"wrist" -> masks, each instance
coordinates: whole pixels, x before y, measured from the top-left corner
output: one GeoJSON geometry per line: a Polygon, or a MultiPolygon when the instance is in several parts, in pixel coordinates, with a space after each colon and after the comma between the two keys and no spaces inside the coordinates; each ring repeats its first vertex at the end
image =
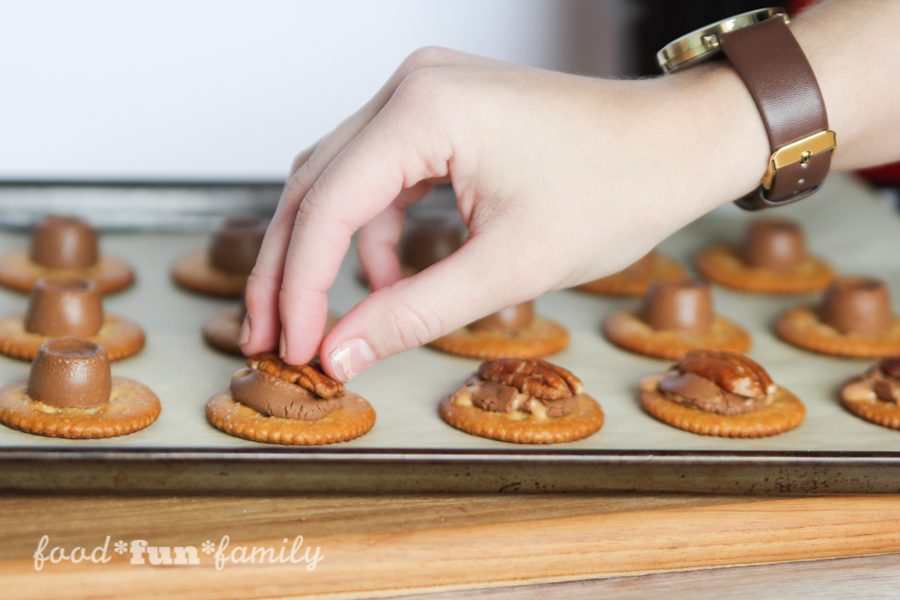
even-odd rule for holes
{"type": "Polygon", "coordinates": [[[770,152],[768,140],[762,119],[754,102],[742,80],[726,63],[715,63],[696,67],[657,79],[669,112],[668,118],[676,123],[677,138],[681,140],[679,151],[683,172],[692,186],[701,214],[733,201],[756,188],[765,172],[770,152]]]}
{"type": "MultiPolygon", "coordinates": [[[[722,74],[711,79],[715,92],[707,95],[712,98],[739,98],[732,93],[738,88],[725,73],[737,75],[757,109],[766,132],[770,153],[760,185],[736,201],[740,207],[749,210],[780,206],[799,200],[815,192],[827,176],[836,144],[835,134],[829,125],[825,103],[816,77],[802,48],[788,26],[788,17],[782,10],[769,8],[745,13],[710,25],[681,37],[664,47],[657,55],[664,70],[669,71],[721,56],[731,69],[707,72],[722,74]]],[[[737,106],[739,115],[747,115],[740,105],[728,102],[727,106],[737,106]]],[[[720,101],[717,105],[721,114],[726,104],[720,101]]]]}

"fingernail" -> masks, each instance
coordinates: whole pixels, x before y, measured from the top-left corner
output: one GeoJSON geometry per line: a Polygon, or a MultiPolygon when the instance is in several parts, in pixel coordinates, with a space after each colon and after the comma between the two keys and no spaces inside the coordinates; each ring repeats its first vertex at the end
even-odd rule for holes
{"type": "Polygon", "coordinates": [[[283,329],[280,335],[279,350],[279,354],[282,359],[284,359],[286,352],[286,341],[283,329]]]}
{"type": "Polygon", "coordinates": [[[249,340],[250,336],[250,318],[247,314],[243,320],[240,333],[239,345],[242,346],[246,344],[249,340]]]}
{"type": "Polygon", "coordinates": [[[368,342],[361,338],[353,338],[339,345],[329,353],[332,369],[339,380],[344,382],[348,381],[363,371],[375,362],[375,354],[368,342]]]}

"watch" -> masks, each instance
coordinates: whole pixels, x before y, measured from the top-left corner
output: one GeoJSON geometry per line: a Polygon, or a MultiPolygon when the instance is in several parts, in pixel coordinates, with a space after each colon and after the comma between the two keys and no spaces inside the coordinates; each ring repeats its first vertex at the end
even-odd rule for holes
{"type": "Polygon", "coordinates": [[[835,132],[829,129],[824,99],[812,70],[802,50],[788,27],[789,16],[781,8],[766,8],[740,14],[688,33],[667,45],[657,53],[657,59],[664,73],[670,73],[720,55],[727,59],[746,85],[760,113],[767,133],[771,154],[760,184],[754,191],[735,201],[743,209],[754,210],[788,204],[814,193],[820,186],[830,168],[831,157],[836,145],[835,132]]]}

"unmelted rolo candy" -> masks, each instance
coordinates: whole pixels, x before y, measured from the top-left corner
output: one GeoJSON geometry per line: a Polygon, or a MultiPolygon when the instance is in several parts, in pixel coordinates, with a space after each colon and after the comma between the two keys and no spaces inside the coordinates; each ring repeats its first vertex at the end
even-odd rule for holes
{"type": "Polygon", "coordinates": [[[74,217],[58,216],[47,216],[38,222],[32,233],[30,244],[30,257],[33,262],[44,267],[73,269],[93,267],[99,260],[99,251],[96,231],[87,223],[74,217]]]}
{"type": "Polygon", "coordinates": [[[31,399],[56,408],[93,408],[104,405],[109,401],[112,381],[109,363],[106,353],[102,346],[81,338],[67,337],[51,339],[45,342],[32,363],[27,384],[27,393],[31,399]]]}
{"type": "Polygon", "coordinates": [[[448,215],[425,215],[411,218],[400,243],[400,260],[403,265],[416,271],[420,271],[449,256],[463,245],[463,231],[459,222],[448,215]]]}
{"type": "Polygon", "coordinates": [[[836,279],[825,291],[819,310],[819,318],[825,323],[844,334],[858,334],[876,336],[884,334],[892,324],[892,316],[888,289],[884,282],[873,278],[861,276],[848,276],[836,279]]]}
{"type": "Polygon", "coordinates": [[[534,305],[532,300],[507,307],[480,319],[470,324],[468,329],[479,331],[491,331],[500,333],[513,334],[528,328],[534,320],[534,305]]]}
{"type": "Polygon", "coordinates": [[[216,268],[229,273],[241,275],[249,275],[255,264],[266,230],[264,221],[253,218],[236,218],[226,220],[220,228],[214,232],[211,241],[208,252],[209,263],[216,268]]]}
{"type": "Polygon", "coordinates": [[[712,305],[712,298],[709,286],[706,282],[694,280],[686,280],[678,283],[667,283],[659,282],[652,285],[645,296],[638,314],[639,318],[653,329],[689,332],[704,332],[710,329],[715,318],[712,305]]]}
{"type": "Polygon", "coordinates": [[[68,336],[89,337],[99,333],[104,321],[104,315],[101,296],[97,290],[96,285],[89,279],[66,274],[57,274],[43,277],[37,280],[31,292],[27,311],[24,320],[25,331],[46,336],[57,337],[68,336]]]}
{"type": "Polygon", "coordinates": [[[743,242],[739,250],[741,258],[747,265],[782,272],[792,271],[808,257],[803,231],[798,225],[790,221],[771,219],[759,219],[750,223],[745,231],[743,242]]]}

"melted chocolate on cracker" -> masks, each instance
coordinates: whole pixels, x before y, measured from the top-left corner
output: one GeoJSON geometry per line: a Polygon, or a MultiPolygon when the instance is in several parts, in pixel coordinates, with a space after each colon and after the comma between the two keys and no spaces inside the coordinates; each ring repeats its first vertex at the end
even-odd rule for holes
{"type": "Polygon", "coordinates": [[[273,353],[266,353],[248,358],[249,368],[239,370],[231,378],[230,391],[235,400],[263,414],[280,418],[312,421],[320,419],[338,408],[344,394],[342,385],[323,373],[318,365],[291,366],[285,363],[273,353]]]}
{"type": "Polygon", "coordinates": [[[735,415],[762,409],[770,403],[775,387],[768,375],[757,363],[742,355],[704,350],[695,350],[688,354],[659,381],[658,389],[664,396],[677,403],[706,412],[727,415],[735,415]]]}

